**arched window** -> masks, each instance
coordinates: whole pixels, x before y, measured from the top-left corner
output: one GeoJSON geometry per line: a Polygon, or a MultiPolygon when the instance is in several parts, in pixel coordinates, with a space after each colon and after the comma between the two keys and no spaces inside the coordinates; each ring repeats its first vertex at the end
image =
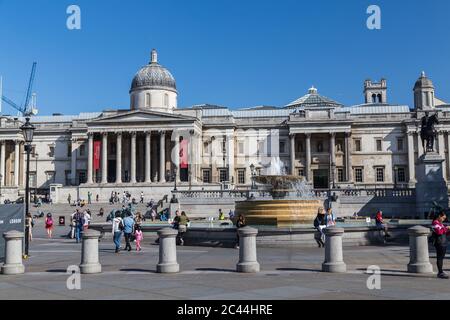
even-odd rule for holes
{"type": "Polygon", "coordinates": [[[166,92],[166,94],[164,94],[164,106],[167,107],[169,106],[169,96],[166,92]]]}
{"type": "Polygon", "coordinates": [[[150,107],[151,105],[151,95],[150,93],[146,93],[145,96],[145,105],[146,107],[150,107]]]}
{"type": "Polygon", "coordinates": [[[378,102],[381,103],[382,103],[382,95],[380,94],[378,94],[378,102]]]}
{"type": "Polygon", "coordinates": [[[372,94],[372,103],[376,103],[376,94],[372,94]]]}

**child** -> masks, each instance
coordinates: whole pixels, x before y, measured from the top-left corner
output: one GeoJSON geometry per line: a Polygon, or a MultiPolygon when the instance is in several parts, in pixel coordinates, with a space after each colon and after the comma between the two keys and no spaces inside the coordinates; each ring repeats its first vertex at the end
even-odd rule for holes
{"type": "Polygon", "coordinates": [[[143,241],[143,234],[140,225],[136,225],[135,230],[135,234],[134,232],[136,243],[136,251],[141,251],[141,244],[140,246],[142,239],[143,241]]]}
{"type": "Polygon", "coordinates": [[[52,216],[51,213],[48,213],[45,222],[45,226],[47,233],[48,237],[51,238],[52,238],[53,222],[52,216]]]}

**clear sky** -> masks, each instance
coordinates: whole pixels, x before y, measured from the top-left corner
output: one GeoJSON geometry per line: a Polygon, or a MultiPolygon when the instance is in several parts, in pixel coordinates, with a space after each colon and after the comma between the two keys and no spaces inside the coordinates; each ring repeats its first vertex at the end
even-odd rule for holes
{"type": "MultiPolygon", "coordinates": [[[[35,86],[40,114],[89,112],[113,108],[129,108],[129,91],[132,78],[139,68],[148,63],[151,49],[156,48],[159,54],[159,62],[170,70],[176,79],[179,93],[179,107],[186,107],[196,104],[207,103],[236,108],[264,105],[282,106],[305,94],[312,84],[319,89],[319,93],[348,105],[363,103],[363,83],[366,78],[387,78],[389,87],[388,102],[413,105],[412,88],[421,71],[425,70],[435,84],[437,97],[450,102],[450,0],[413,1],[409,0],[347,0],[343,1],[327,0],[304,1],[298,0],[257,1],[231,0],[131,0],[127,1],[117,0],[0,0],[0,73],[4,81],[4,94],[19,102],[23,101],[32,62],[38,62],[35,86]],[[82,29],[71,31],[66,28],[66,8],[72,4],[80,5],[82,29]],[[370,30],[366,27],[367,7],[373,3],[381,7],[382,30],[370,30]]],[[[4,107],[4,113],[15,114],[13,109],[4,107]]]]}

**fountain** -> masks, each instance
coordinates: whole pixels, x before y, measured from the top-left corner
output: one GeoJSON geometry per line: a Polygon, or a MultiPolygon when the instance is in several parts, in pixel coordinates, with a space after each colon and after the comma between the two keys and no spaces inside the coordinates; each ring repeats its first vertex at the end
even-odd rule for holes
{"type": "Polygon", "coordinates": [[[261,187],[257,189],[262,196],[257,197],[253,196],[244,201],[236,202],[236,215],[243,214],[246,219],[248,225],[264,225],[282,227],[287,227],[299,224],[306,224],[311,225],[317,213],[318,207],[322,206],[323,202],[315,197],[310,185],[301,177],[287,175],[285,169],[284,165],[280,158],[277,157],[272,159],[271,163],[264,170],[262,175],[254,177],[256,183],[258,183],[261,187]]]}

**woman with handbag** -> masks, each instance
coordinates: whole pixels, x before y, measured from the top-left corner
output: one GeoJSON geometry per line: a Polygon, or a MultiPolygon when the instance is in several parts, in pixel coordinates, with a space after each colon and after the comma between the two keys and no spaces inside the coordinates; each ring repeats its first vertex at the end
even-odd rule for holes
{"type": "Polygon", "coordinates": [[[450,233],[450,227],[447,227],[443,224],[447,217],[444,211],[439,213],[439,214],[432,223],[432,241],[434,246],[436,250],[437,260],[438,274],[438,278],[445,279],[449,279],[448,274],[443,271],[443,261],[445,257],[447,249],[447,237],[450,233]]]}

